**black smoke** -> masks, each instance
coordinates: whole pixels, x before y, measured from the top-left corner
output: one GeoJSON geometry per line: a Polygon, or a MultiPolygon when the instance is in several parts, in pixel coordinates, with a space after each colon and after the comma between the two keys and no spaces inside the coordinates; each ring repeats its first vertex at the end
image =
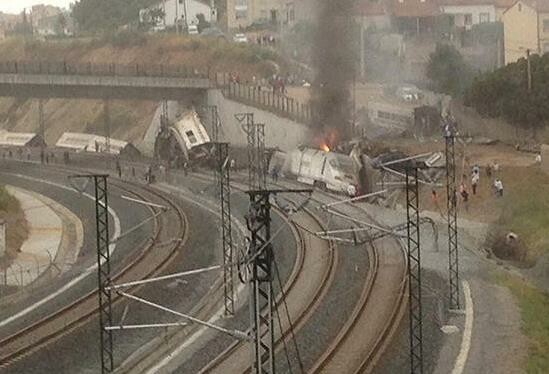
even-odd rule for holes
{"type": "Polygon", "coordinates": [[[315,124],[321,136],[333,147],[338,140],[350,137],[350,125],[352,118],[351,87],[354,79],[357,66],[356,60],[358,44],[356,35],[359,31],[354,21],[356,0],[317,0],[318,12],[315,37],[312,56],[312,64],[316,73],[312,98],[315,124]]]}

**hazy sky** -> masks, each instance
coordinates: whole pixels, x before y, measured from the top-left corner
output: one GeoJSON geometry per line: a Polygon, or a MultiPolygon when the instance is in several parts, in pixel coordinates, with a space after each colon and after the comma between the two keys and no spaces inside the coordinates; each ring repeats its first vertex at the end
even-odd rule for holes
{"type": "Polygon", "coordinates": [[[69,3],[76,1],[74,0],[0,0],[0,11],[7,13],[12,13],[16,14],[21,12],[25,8],[30,7],[37,4],[49,4],[57,6],[64,7],[68,8],[69,3]]]}

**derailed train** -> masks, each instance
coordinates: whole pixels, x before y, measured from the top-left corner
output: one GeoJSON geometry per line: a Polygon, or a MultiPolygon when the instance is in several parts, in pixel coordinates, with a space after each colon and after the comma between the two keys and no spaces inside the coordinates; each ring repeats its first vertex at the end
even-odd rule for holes
{"type": "Polygon", "coordinates": [[[155,146],[155,152],[162,160],[171,162],[174,166],[182,166],[189,163],[196,164],[211,157],[212,148],[210,138],[196,111],[192,110],[182,114],[175,123],[167,127],[165,132],[160,132],[157,138],[155,146]]]}
{"type": "Polygon", "coordinates": [[[332,152],[328,152],[317,149],[302,147],[288,153],[277,151],[273,153],[269,166],[269,173],[273,176],[291,177],[302,183],[337,192],[346,194],[350,196],[355,196],[358,192],[359,185],[358,176],[358,166],[351,157],[340,153],[332,152]]]}

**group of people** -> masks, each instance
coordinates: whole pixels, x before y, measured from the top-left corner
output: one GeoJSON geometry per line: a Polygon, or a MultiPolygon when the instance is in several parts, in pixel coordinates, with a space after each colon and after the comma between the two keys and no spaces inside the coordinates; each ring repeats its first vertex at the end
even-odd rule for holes
{"type": "MultiPolygon", "coordinates": [[[[488,178],[492,178],[494,176],[493,186],[494,192],[496,197],[502,197],[504,190],[503,182],[501,180],[497,175],[499,171],[499,164],[495,162],[486,166],[486,174],[488,178]]],[[[480,182],[481,172],[480,166],[476,163],[471,170],[471,190],[473,195],[477,195],[478,187],[480,182]]],[[[464,173],[461,184],[460,182],[459,193],[467,210],[467,204],[469,200],[469,193],[465,181],[467,177],[464,173]]]]}
{"type": "Polygon", "coordinates": [[[262,35],[258,35],[256,39],[257,44],[260,45],[273,47],[275,46],[277,41],[274,35],[268,34],[264,34],[262,35]]]}

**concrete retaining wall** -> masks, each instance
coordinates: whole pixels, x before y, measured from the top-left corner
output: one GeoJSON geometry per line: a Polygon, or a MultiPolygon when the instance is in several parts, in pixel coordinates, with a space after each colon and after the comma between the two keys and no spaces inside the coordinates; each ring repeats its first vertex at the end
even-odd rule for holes
{"type": "Polygon", "coordinates": [[[208,104],[217,106],[222,125],[220,132],[220,140],[229,142],[234,146],[246,146],[246,136],[235,117],[236,113],[254,113],[254,119],[256,123],[264,123],[266,135],[266,147],[278,147],[283,150],[288,151],[293,149],[302,144],[308,144],[311,138],[309,128],[305,125],[286,118],[280,117],[270,112],[236,102],[225,98],[220,90],[216,89],[208,90],[208,104]]]}

